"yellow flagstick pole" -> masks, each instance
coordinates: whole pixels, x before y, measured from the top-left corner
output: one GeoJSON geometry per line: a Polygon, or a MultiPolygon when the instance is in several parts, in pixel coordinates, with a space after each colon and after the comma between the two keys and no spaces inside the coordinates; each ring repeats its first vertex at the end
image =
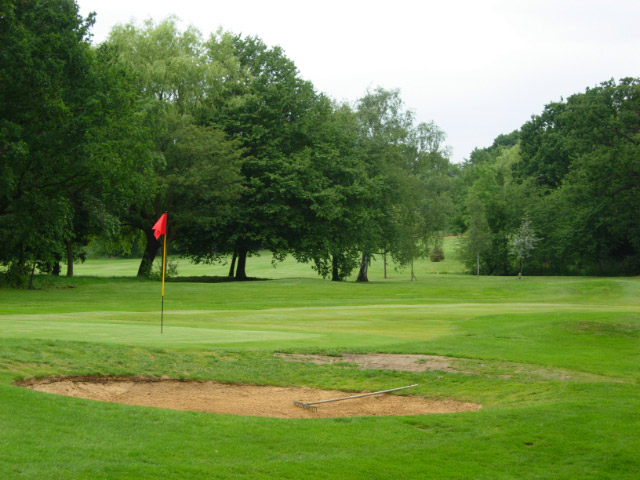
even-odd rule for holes
{"type": "Polygon", "coordinates": [[[164,242],[163,253],[162,276],[162,294],[161,317],[161,335],[163,332],[163,316],[164,294],[165,275],[166,259],[166,250],[167,242],[166,223],[165,226],[164,242]]]}

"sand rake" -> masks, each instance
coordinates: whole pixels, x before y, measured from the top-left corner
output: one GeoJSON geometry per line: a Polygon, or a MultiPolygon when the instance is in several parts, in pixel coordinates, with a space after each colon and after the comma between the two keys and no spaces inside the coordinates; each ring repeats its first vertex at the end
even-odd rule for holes
{"type": "Polygon", "coordinates": [[[405,386],[386,390],[369,393],[362,394],[339,398],[310,402],[293,401],[294,405],[309,410],[313,411],[317,411],[317,406],[315,405],[326,403],[335,402],[352,399],[382,394],[405,389],[412,388],[418,386],[418,384],[412,384],[414,385],[405,386]]]}

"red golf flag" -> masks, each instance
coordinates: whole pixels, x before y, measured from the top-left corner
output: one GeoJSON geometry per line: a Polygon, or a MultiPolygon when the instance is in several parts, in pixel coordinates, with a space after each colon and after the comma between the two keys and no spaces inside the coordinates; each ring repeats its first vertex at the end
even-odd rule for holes
{"type": "Polygon", "coordinates": [[[167,213],[164,213],[158,220],[152,228],[154,231],[154,235],[156,239],[159,239],[161,235],[165,235],[166,233],[166,229],[167,213]]]}

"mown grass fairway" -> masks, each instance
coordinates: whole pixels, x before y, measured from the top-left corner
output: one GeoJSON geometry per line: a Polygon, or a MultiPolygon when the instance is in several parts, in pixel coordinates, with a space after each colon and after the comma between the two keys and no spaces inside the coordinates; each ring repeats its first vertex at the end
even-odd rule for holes
{"type": "MultiPolygon", "coordinates": [[[[266,250],[249,258],[247,262],[247,274],[252,277],[276,279],[289,278],[306,278],[317,279],[318,275],[309,264],[299,263],[289,256],[282,262],[272,263],[272,254],[266,250]]],[[[136,275],[141,259],[105,258],[99,258],[74,266],[77,274],[87,276],[112,277],[131,277],[136,275]]],[[[459,241],[457,237],[444,237],[442,247],[446,258],[441,262],[432,262],[428,259],[416,259],[414,267],[416,276],[420,279],[426,275],[433,274],[464,273],[464,265],[457,259],[456,252],[459,241]]],[[[179,276],[226,276],[228,272],[230,259],[221,264],[194,264],[187,260],[175,257],[169,255],[169,262],[176,265],[179,276]]],[[[410,267],[396,265],[388,255],[387,275],[389,279],[404,280],[410,280],[410,267]]],[[[369,271],[369,279],[384,279],[384,263],[381,255],[377,255],[372,261],[369,271]]],[[[159,273],[161,265],[161,258],[156,258],[154,267],[159,273]]],[[[358,272],[354,271],[349,280],[355,280],[358,272]]]]}
{"type": "Polygon", "coordinates": [[[86,278],[47,280],[49,286],[39,291],[0,289],[0,478],[311,478],[636,479],[640,470],[640,386],[640,280],[635,278],[508,278],[418,274],[419,282],[411,283],[398,278],[366,284],[336,283],[310,278],[285,278],[244,283],[167,283],[164,334],[159,333],[160,283],[129,278],[86,278]],[[293,420],[206,414],[110,404],[46,394],[12,386],[14,380],[36,376],[95,374],[162,376],[264,385],[305,386],[352,391],[373,390],[420,383],[410,394],[482,403],[479,412],[424,416],[293,420]],[[469,363],[470,373],[360,370],[349,364],[325,365],[290,362],[273,355],[277,352],[336,354],[343,352],[421,353],[458,357],[469,363]]]}

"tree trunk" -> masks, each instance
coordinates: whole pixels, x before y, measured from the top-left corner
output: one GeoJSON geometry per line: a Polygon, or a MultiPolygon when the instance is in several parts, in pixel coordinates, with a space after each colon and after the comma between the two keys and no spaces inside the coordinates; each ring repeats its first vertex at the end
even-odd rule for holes
{"type": "Polygon", "coordinates": [[[248,252],[246,248],[241,245],[238,249],[237,260],[237,267],[235,276],[235,280],[239,280],[242,281],[247,279],[246,270],[246,260],[248,252]]]}
{"type": "Polygon", "coordinates": [[[520,266],[519,277],[517,278],[521,279],[522,278],[523,264],[522,259],[520,262],[520,266]]]}
{"type": "Polygon", "coordinates": [[[479,256],[479,252],[477,252],[477,275],[479,278],[480,274],[480,267],[479,256]]]}
{"type": "Polygon", "coordinates": [[[25,262],[25,255],[23,245],[21,242],[19,245],[19,252],[17,264],[16,266],[18,267],[19,271],[22,271],[22,267],[24,266],[25,262]]]}
{"type": "Polygon", "coordinates": [[[70,240],[66,242],[67,269],[66,277],[73,277],[74,273],[73,269],[74,265],[73,264],[74,260],[73,253],[73,242],[70,240]]]}
{"type": "Polygon", "coordinates": [[[237,255],[237,249],[234,249],[232,260],[229,271],[228,276],[229,277],[234,277],[234,272],[236,263],[237,255]]]}
{"type": "Polygon", "coordinates": [[[332,255],[332,276],[331,280],[333,281],[340,282],[341,280],[339,273],[339,266],[338,259],[336,255],[332,255]]]}
{"type": "Polygon", "coordinates": [[[53,267],[52,272],[53,275],[55,276],[59,276],[61,271],[61,267],[60,262],[56,262],[53,267]]]}
{"type": "Polygon", "coordinates": [[[33,281],[34,275],[36,267],[36,262],[34,259],[32,269],[29,282],[28,289],[32,290],[33,288],[34,290],[33,281]]]}
{"type": "Polygon", "coordinates": [[[411,263],[411,281],[413,281],[417,280],[417,279],[414,274],[414,261],[412,258],[411,263]]]}
{"type": "Polygon", "coordinates": [[[360,270],[356,281],[359,282],[368,282],[368,278],[367,273],[368,275],[369,258],[367,254],[363,252],[362,257],[360,270]]]}
{"type": "Polygon", "coordinates": [[[150,277],[152,266],[156,255],[162,243],[157,239],[155,237],[152,229],[145,229],[146,245],[137,275],[139,277],[150,277]]]}
{"type": "Polygon", "coordinates": [[[387,279],[387,255],[386,250],[383,254],[384,273],[384,279],[387,279]]]}

